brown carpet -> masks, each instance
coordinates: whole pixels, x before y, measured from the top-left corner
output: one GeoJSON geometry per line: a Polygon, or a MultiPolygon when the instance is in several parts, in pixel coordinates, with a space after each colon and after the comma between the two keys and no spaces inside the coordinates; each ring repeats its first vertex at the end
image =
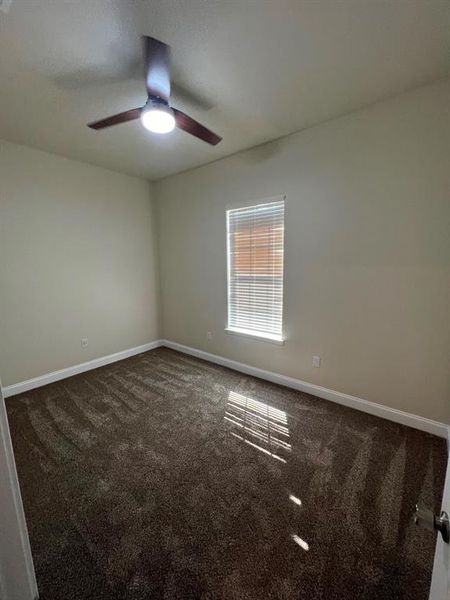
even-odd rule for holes
{"type": "Polygon", "coordinates": [[[350,600],[427,600],[435,542],[434,535],[411,524],[415,502],[439,509],[446,461],[445,441],[435,437],[162,348],[8,399],[7,407],[42,600],[136,600],[151,599],[254,600],[267,599],[350,600]]]}

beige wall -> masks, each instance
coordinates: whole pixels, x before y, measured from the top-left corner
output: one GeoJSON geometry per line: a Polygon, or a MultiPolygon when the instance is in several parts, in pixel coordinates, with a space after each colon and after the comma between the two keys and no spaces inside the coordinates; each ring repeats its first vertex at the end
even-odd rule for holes
{"type": "Polygon", "coordinates": [[[389,406],[450,423],[450,81],[445,81],[379,104],[266,145],[166,179],[156,184],[162,295],[162,333],[165,338],[389,406]],[[226,268],[225,211],[226,204],[260,199],[287,193],[285,291],[285,345],[280,347],[269,343],[226,334],[226,268]],[[314,370],[311,365],[313,354],[322,356],[322,367],[314,370]],[[205,336],[208,330],[214,335],[210,342],[205,336]]]}
{"type": "Polygon", "coordinates": [[[0,373],[3,383],[7,385],[152,341],[158,338],[158,322],[154,222],[149,182],[6,142],[0,142],[0,373]],[[89,347],[81,348],[81,337],[89,337],[89,347]]]}

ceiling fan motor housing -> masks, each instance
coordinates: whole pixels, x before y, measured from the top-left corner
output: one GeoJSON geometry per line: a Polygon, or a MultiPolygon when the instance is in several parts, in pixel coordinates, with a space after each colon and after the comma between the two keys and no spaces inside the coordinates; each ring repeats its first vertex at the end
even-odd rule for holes
{"type": "Polygon", "coordinates": [[[168,101],[163,98],[157,96],[149,95],[146,103],[144,107],[144,109],[156,108],[160,108],[161,106],[168,107],[169,107],[169,105],[168,101]]]}

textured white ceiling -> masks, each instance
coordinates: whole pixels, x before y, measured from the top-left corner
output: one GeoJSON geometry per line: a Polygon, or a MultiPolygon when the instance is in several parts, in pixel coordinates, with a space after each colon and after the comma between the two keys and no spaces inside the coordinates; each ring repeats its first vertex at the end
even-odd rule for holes
{"type": "Polygon", "coordinates": [[[0,12],[0,137],[153,180],[184,170],[293,132],[450,74],[449,34],[450,30],[450,2],[446,0],[58,0],[12,0],[8,14],[0,12]],[[89,130],[85,123],[145,103],[145,85],[140,78],[141,34],[152,35],[173,46],[173,77],[179,88],[171,101],[225,138],[217,147],[211,147],[179,130],[163,137],[148,132],[137,122],[98,132],[89,130]]]}

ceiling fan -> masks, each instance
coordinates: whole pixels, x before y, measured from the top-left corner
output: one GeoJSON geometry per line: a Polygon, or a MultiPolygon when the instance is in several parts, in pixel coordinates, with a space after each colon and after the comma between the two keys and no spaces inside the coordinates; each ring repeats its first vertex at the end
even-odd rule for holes
{"type": "Polygon", "coordinates": [[[98,130],[130,121],[140,119],[144,127],[155,133],[168,133],[176,127],[212,145],[218,144],[222,138],[183,112],[169,105],[171,89],[170,74],[170,47],[162,42],[148,36],[143,36],[144,48],[144,60],[148,98],[144,106],[132,109],[88,124],[89,128],[98,130]]]}

